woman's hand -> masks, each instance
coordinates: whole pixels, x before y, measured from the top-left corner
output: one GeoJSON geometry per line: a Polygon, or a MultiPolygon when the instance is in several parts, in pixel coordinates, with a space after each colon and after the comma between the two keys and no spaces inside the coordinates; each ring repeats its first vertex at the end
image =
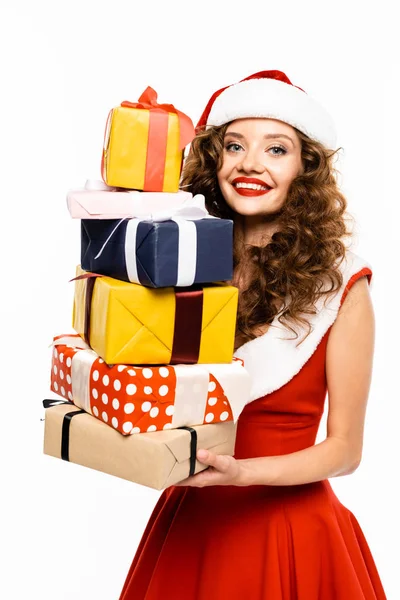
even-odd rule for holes
{"type": "Polygon", "coordinates": [[[202,487],[220,485],[243,485],[242,480],[242,469],[241,462],[230,456],[224,455],[218,455],[206,450],[198,450],[197,457],[198,461],[209,466],[209,468],[176,484],[176,486],[183,486],[202,487]]]}

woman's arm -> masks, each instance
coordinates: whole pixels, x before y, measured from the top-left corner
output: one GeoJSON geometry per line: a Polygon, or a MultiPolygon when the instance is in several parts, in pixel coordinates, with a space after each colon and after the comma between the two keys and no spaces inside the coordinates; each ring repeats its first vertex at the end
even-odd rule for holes
{"type": "Polygon", "coordinates": [[[293,485],[309,483],[353,472],[359,465],[361,458],[365,415],[372,371],[374,344],[374,314],[367,281],[363,276],[351,288],[330,331],[327,347],[326,367],[329,407],[327,426],[327,437],[323,442],[303,450],[286,455],[238,460],[225,456],[217,456],[210,453],[203,454],[201,461],[213,467],[181,483],[185,485],[293,485]]]}

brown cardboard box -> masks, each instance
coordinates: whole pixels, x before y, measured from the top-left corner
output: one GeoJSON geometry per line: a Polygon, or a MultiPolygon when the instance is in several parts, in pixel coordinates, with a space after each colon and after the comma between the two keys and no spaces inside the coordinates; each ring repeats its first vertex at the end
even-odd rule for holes
{"type": "MultiPolygon", "coordinates": [[[[70,422],[68,447],[69,461],[143,485],[160,490],[179,482],[189,476],[191,435],[187,430],[177,429],[136,434],[125,436],[89,414],[82,412],[72,404],[59,404],[46,409],[44,443],[44,453],[61,459],[61,448],[64,414],[76,412],[70,422]]],[[[232,422],[201,425],[193,427],[197,433],[197,448],[209,449],[218,454],[233,455],[236,432],[236,425],[232,422]]],[[[196,460],[195,473],[205,470],[205,466],[196,460]]]]}

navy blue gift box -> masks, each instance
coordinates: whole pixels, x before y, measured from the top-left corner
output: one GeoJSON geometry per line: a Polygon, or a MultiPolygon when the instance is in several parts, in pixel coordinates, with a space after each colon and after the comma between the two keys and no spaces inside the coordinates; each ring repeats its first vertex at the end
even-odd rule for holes
{"type": "Polygon", "coordinates": [[[212,218],[205,218],[193,221],[141,221],[137,219],[111,220],[98,220],[86,219],[81,221],[81,265],[84,270],[98,273],[129,282],[135,282],[145,286],[157,288],[161,287],[182,286],[231,280],[233,272],[233,221],[224,219],[212,218]]]}

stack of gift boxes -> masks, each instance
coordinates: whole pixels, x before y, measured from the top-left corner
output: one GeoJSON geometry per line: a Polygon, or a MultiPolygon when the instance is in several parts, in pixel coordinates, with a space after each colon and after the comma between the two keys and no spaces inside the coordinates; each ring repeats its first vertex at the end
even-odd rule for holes
{"type": "Polygon", "coordinates": [[[249,397],[250,381],[242,362],[233,358],[238,290],[226,283],[232,276],[232,221],[210,217],[205,208],[204,196],[178,191],[184,149],[194,136],[193,126],[189,118],[171,105],[159,105],[155,91],[148,87],[137,103],[124,102],[110,113],[107,123],[102,163],[103,183],[89,181],[85,189],[70,192],[67,199],[70,216],[81,219],[81,264],[76,270],[73,315],[74,334],[54,337],[50,388],[63,399],[46,401],[44,453],[158,489],[169,486],[205,468],[196,458],[196,448],[206,448],[220,454],[234,454],[235,423],[249,397]]]}

